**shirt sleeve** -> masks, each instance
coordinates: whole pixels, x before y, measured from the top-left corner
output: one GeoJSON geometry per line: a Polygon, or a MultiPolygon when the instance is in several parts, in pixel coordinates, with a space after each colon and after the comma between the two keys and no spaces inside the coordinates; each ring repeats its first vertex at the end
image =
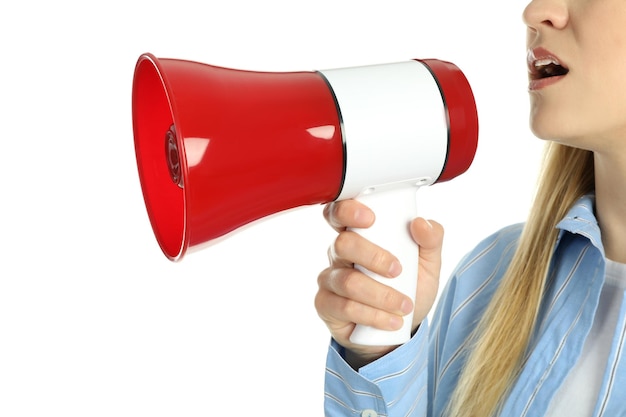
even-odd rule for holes
{"type": "Polygon", "coordinates": [[[333,340],[328,350],[325,380],[325,391],[324,408],[326,417],[366,416],[391,417],[426,417],[427,403],[428,324],[424,322],[411,340],[388,354],[356,371],[347,364],[343,356],[344,349],[333,340]]]}

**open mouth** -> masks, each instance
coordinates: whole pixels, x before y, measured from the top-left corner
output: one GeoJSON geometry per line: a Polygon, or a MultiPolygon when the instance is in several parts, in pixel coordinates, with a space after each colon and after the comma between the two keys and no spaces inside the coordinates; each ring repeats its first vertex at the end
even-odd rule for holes
{"type": "Polygon", "coordinates": [[[550,57],[546,58],[537,59],[532,62],[530,66],[530,72],[532,80],[536,80],[565,75],[569,72],[569,69],[560,64],[556,59],[550,57]]]}

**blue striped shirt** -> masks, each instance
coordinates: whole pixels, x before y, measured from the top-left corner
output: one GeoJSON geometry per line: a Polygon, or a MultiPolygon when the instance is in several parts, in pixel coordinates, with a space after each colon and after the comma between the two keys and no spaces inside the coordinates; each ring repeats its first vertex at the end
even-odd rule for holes
{"type": "MultiPolygon", "coordinates": [[[[523,226],[513,225],[500,230],[477,245],[460,263],[447,283],[430,324],[424,322],[412,339],[384,357],[355,371],[344,360],[341,346],[332,340],[327,357],[324,409],[326,417],[351,416],[385,416],[392,417],[419,416],[440,417],[454,389],[465,358],[464,344],[492,297],[513,255],[523,226]]],[[[531,417],[544,416],[550,402],[581,354],[586,337],[591,329],[605,277],[605,261],[598,223],[593,212],[594,203],[593,196],[584,196],[558,225],[560,230],[544,299],[527,361],[504,404],[501,415],[509,417],[531,417]]],[[[622,302],[609,356],[594,413],[595,417],[626,417],[626,304],[622,293],[622,302]]]]}

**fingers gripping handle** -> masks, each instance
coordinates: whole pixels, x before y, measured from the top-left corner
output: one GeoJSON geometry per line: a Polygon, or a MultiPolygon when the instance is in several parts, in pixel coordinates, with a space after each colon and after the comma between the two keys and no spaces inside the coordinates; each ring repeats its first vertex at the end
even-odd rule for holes
{"type": "MultiPolygon", "coordinates": [[[[409,227],[411,220],[416,216],[416,193],[419,187],[413,186],[406,186],[401,188],[387,191],[366,193],[356,198],[373,210],[376,216],[375,223],[368,229],[352,229],[370,241],[394,254],[399,260],[402,266],[402,271],[400,275],[394,278],[383,277],[374,273],[359,265],[354,266],[374,279],[407,295],[414,303],[417,286],[418,254],[418,248],[411,236],[409,227]]],[[[363,325],[357,325],[350,337],[350,341],[357,344],[375,346],[389,346],[403,344],[410,339],[413,316],[412,313],[403,317],[404,322],[401,329],[394,331],[386,331],[363,325]]]]}

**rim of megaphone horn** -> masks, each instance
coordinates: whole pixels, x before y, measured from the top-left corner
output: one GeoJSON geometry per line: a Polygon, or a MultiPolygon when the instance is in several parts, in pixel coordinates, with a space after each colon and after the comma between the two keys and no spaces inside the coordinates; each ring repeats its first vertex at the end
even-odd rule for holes
{"type": "MultiPolygon", "coordinates": [[[[173,97],[173,89],[167,77],[166,72],[158,58],[151,53],[144,53],[138,58],[135,68],[132,91],[132,105],[134,141],[138,172],[144,200],[154,234],[159,245],[166,257],[173,261],[179,260],[187,252],[190,242],[187,212],[188,188],[189,175],[186,155],[182,140],[184,134],[176,103],[173,97]],[[165,106],[169,114],[169,126],[161,126],[155,130],[163,132],[163,141],[159,144],[158,140],[146,140],[142,131],[147,122],[142,122],[139,107],[139,94],[146,94],[145,86],[140,83],[155,83],[155,79],[145,80],[150,76],[157,76],[161,87],[160,91],[149,91],[161,100],[160,109],[163,113],[165,106]],[[155,184],[168,183],[167,179],[163,180],[163,176],[170,176],[172,187],[165,187],[158,192],[171,194],[174,200],[167,207],[163,207],[164,196],[158,195],[159,203],[154,190],[155,184]],[[165,238],[164,227],[180,230],[180,234],[177,239],[165,238]],[[156,164],[151,156],[159,158],[165,157],[166,163],[156,164]],[[178,215],[172,215],[169,211],[173,205],[178,215]],[[162,101],[163,97],[166,101],[166,107],[162,101]],[[152,167],[151,175],[147,172],[152,167]],[[161,180],[154,180],[155,175],[161,180]],[[143,72],[148,70],[150,74],[143,72]],[[178,221],[176,225],[171,224],[178,221]]],[[[155,100],[142,99],[142,105],[149,101],[157,101],[155,96],[155,100]]],[[[156,121],[157,117],[151,117],[151,123],[156,121]]],[[[147,113],[153,112],[142,110],[147,113]]]]}

